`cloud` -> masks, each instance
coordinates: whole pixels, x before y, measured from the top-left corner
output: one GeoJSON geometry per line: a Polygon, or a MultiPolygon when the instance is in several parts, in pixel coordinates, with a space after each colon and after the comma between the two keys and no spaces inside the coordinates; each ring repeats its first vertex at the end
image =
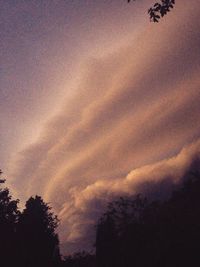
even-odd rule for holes
{"type": "Polygon", "coordinates": [[[138,168],[132,171],[125,177],[109,180],[103,180],[99,179],[82,190],[79,190],[78,186],[73,188],[70,192],[71,197],[69,202],[64,204],[62,209],[59,215],[62,219],[61,229],[60,230],[63,234],[64,239],[63,246],[64,251],[68,251],[75,248],[91,248],[92,241],[94,244],[95,232],[95,227],[96,219],[100,217],[103,211],[105,211],[108,202],[117,197],[122,196],[132,196],[135,194],[141,193],[150,198],[165,198],[169,196],[173,188],[180,184],[183,178],[191,169],[195,161],[200,162],[200,138],[197,141],[182,149],[176,156],[148,165],[138,168]],[[68,231],[68,235],[64,234],[67,228],[72,231],[68,231]],[[82,236],[87,237],[85,240],[82,236]]]}
{"type": "MultiPolygon", "coordinates": [[[[199,141],[182,150],[178,156],[173,158],[181,149],[199,138],[200,134],[200,93],[199,89],[200,57],[199,49],[200,45],[199,29],[200,25],[198,4],[194,1],[189,6],[188,1],[184,1],[185,5],[175,6],[180,13],[175,12],[156,26],[151,24],[145,26],[134,42],[104,57],[88,59],[84,69],[84,74],[73,96],[69,96],[60,113],[47,123],[42,134],[37,142],[26,148],[18,154],[15,165],[11,166],[12,187],[19,198],[25,200],[32,194],[41,194],[47,201],[51,203],[61,219],[60,234],[64,251],[70,251],[79,248],[82,244],[85,249],[93,234],[92,225],[106,204],[106,200],[124,193],[129,194],[142,190],[147,191],[151,184],[166,178],[173,183],[185,172],[195,154],[199,153],[199,141]]],[[[164,182],[166,188],[168,182],[164,182]]]]}

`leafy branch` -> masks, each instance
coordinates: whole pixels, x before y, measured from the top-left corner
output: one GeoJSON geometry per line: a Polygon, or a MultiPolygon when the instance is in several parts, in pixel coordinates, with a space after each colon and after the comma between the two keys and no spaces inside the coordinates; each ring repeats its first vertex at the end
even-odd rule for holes
{"type": "MultiPolygon", "coordinates": [[[[173,9],[175,4],[175,0],[161,0],[160,2],[156,2],[153,6],[149,8],[148,12],[150,19],[150,21],[155,22],[159,22],[160,18],[164,16],[173,9]]],[[[128,0],[128,3],[132,1],[130,0],[128,0]]],[[[136,0],[132,0],[134,1],[136,0]]]]}

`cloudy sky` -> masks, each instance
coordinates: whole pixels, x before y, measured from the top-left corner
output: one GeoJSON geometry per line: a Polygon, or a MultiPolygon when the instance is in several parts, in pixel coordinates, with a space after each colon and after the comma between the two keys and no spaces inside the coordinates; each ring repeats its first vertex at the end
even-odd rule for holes
{"type": "Polygon", "coordinates": [[[194,158],[200,151],[200,39],[199,0],[177,0],[175,9],[158,24],[150,23],[146,12],[154,0],[141,0],[128,4],[123,0],[30,0],[0,0],[0,153],[0,166],[14,195],[24,201],[31,195],[39,194],[52,205],[61,220],[59,231],[63,254],[83,248],[90,248],[94,241],[94,223],[110,198],[124,194],[133,194],[139,190],[146,190],[160,181],[168,181],[175,184],[187,169],[194,158]]]}

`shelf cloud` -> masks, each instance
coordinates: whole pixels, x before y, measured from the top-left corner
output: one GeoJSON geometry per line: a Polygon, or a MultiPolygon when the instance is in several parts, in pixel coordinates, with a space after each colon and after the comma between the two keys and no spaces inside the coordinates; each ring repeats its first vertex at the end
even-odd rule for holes
{"type": "Polygon", "coordinates": [[[67,99],[60,112],[45,125],[43,132],[36,142],[17,154],[16,162],[11,167],[12,187],[16,195],[25,200],[31,195],[40,194],[51,204],[61,220],[59,231],[64,252],[74,251],[82,247],[90,247],[94,241],[94,224],[98,217],[112,198],[125,194],[130,195],[140,192],[151,193],[157,188],[157,197],[179,181],[200,151],[200,74],[200,41],[199,30],[200,26],[198,1],[192,1],[192,4],[182,0],[176,7],[180,12],[178,16],[176,12],[157,25],[149,24],[143,28],[135,40],[106,56],[89,58],[85,64],[79,84],[75,92],[67,99]]]}

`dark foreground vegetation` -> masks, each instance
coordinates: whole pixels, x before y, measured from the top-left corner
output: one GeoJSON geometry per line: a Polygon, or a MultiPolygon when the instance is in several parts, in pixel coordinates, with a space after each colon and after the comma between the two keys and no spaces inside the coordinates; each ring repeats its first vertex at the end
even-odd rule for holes
{"type": "MultiPolygon", "coordinates": [[[[155,22],[159,22],[159,20],[167,14],[173,9],[175,4],[175,0],[160,0],[160,1],[155,3],[153,6],[148,9],[148,13],[150,18],[150,21],[155,22]]],[[[128,0],[128,3],[134,1],[136,0],[128,0]]]]}
{"type": "Polygon", "coordinates": [[[12,200],[8,189],[4,187],[4,180],[0,180],[1,185],[0,194],[0,266],[5,267],[17,266],[22,267],[137,267],[171,267],[200,266],[200,168],[197,161],[182,179],[183,183],[173,191],[170,197],[164,200],[150,200],[140,195],[127,198],[120,198],[110,203],[106,211],[99,220],[96,226],[96,256],[85,252],[81,252],[67,257],[61,257],[59,250],[59,241],[56,232],[56,228],[58,224],[58,218],[51,212],[51,208],[39,196],[31,197],[26,203],[25,208],[21,213],[18,208],[18,200],[12,200]]]}

